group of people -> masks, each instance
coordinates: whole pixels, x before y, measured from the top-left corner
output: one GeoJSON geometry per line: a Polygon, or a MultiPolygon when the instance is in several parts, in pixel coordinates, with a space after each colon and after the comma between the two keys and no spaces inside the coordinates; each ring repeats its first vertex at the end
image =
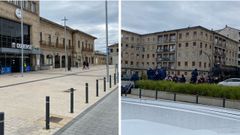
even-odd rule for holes
{"type": "Polygon", "coordinates": [[[89,63],[86,61],[84,61],[83,64],[83,71],[85,69],[89,69],[89,63]]]}

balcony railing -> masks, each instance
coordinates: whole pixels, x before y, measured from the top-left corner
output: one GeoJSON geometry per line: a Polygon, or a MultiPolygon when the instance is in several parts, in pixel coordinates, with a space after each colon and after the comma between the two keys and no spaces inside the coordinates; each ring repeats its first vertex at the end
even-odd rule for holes
{"type": "Polygon", "coordinates": [[[157,53],[168,52],[173,52],[171,53],[175,52],[175,49],[157,49],[157,53]]]}
{"type": "Polygon", "coordinates": [[[93,52],[93,49],[87,48],[82,48],[82,51],[91,52],[93,52]]]}
{"type": "Polygon", "coordinates": [[[162,58],[157,58],[158,63],[159,62],[163,61],[167,61],[171,62],[175,61],[175,58],[164,57],[162,58]]]}

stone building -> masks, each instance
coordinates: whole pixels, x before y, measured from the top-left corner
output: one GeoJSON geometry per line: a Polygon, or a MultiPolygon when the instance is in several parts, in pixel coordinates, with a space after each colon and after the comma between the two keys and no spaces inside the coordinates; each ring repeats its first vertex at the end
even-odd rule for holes
{"type": "Polygon", "coordinates": [[[211,68],[215,64],[219,64],[222,66],[237,66],[237,56],[238,42],[237,42],[214,31],[205,28],[201,26],[197,26],[193,27],[190,27],[179,29],[159,32],[146,34],[139,34],[123,30],[122,31],[122,74],[130,74],[134,71],[139,71],[141,74],[146,73],[146,69],[150,68],[163,67],[167,69],[169,75],[173,75],[175,74],[179,76],[183,74],[189,79],[191,75],[192,69],[198,69],[201,75],[207,75],[211,68]]]}
{"type": "MultiPolygon", "coordinates": [[[[57,68],[64,68],[66,63],[72,66],[82,66],[83,61],[87,61],[91,64],[95,64],[94,61],[95,54],[94,49],[94,40],[97,38],[82,31],[73,29],[67,26],[66,33],[66,39],[64,39],[64,26],[61,25],[39,16],[39,1],[27,1],[23,1],[24,41],[23,50],[24,48],[24,62],[27,66],[29,71],[34,70],[57,68]],[[65,54],[65,44],[66,42],[67,54],[65,54]],[[67,55],[67,61],[65,61],[65,55],[67,55]]],[[[0,65],[2,73],[9,72],[19,72],[21,65],[21,49],[22,51],[21,38],[20,24],[21,18],[20,7],[21,1],[13,0],[7,1],[0,1],[0,6],[0,65]]]]}
{"type": "Polygon", "coordinates": [[[102,52],[98,51],[95,51],[95,56],[94,54],[95,58],[95,62],[94,63],[98,65],[101,65],[106,64],[106,54],[102,52]]]}
{"type": "MultiPolygon", "coordinates": [[[[0,4],[0,60],[0,64],[3,69],[0,71],[5,72],[20,72],[21,62],[21,33],[20,29],[21,17],[19,6],[20,8],[20,1],[1,1],[0,4]]],[[[23,7],[24,11],[23,13],[24,15],[24,47],[23,45],[24,51],[24,63],[28,66],[26,67],[31,67],[31,70],[36,70],[40,68],[40,56],[41,50],[40,52],[39,37],[39,25],[40,21],[39,12],[39,1],[24,1],[23,7]]]]}
{"type": "Polygon", "coordinates": [[[238,67],[240,67],[240,30],[235,28],[230,27],[226,25],[225,28],[215,31],[218,32],[218,33],[230,38],[238,42],[239,42],[238,47],[238,67]]]}
{"type": "Polygon", "coordinates": [[[114,65],[118,64],[119,59],[118,58],[118,51],[119,53],[118,46],[120,44],[116,43],[114,44],[113,44],[109,46],[108,45],[109,51],[109,63],[110,65],[114,65]]]}

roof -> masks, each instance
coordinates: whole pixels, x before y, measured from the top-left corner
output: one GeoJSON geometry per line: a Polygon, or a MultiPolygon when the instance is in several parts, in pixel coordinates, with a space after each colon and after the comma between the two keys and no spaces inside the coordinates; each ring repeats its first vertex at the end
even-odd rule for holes
{"type": "Polygon", "coordinates": [[[118,43],[114,43],[114,44],[107,46],[110,47],[116,47],[117,46],[118,48],[118,43]]]}
{"type": "MultiPolygon", "coordinates": [[[[40,17],[40,21],[43,21],[51,24],[64,29],[64,26],[52,21],[42,17],[40,17]]],[[[73,32],[78,32],[86,35],[92,37],[90,38],[98,39],[96,37],[84,32],[77,29],[72,29],[71,27],[67,26],[67,29],[73,32]]]]}
{"type": "MultiPolygon", "coordinates": [[[[216,34],[224,37],[228,39],[237,43],[238,43],[238,42],[230,38],[218,33],[218,32],[211,30],[208,29],[199,25],[199,26],[186,27],[184,28],[170,30],[157,32],[150,33],[144,34],[139,34],[137,35],[143,36],[157,34],[159,34],[167,32],[176,32],[189,29],[195,29],[199,28],[205,30],[209,32],[213,32],[211,33],[216,34]]],[[[123,30],[123,31],[128,32],[130,31],[123,30]]],[[[133,33],[135,34],[137,33],[131,32],[129,33],[133,33]]]]}
{"type": "Polygon", "coordinates": [[[97,55],[101,55],[106,56],[106,53],[102,52],[97,50],[98,51],[95,51],[96,56],[97,55]]]}

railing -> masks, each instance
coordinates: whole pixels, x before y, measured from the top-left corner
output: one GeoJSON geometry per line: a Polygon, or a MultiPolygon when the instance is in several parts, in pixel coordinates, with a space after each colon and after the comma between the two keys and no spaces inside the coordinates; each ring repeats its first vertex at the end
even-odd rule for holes
{"type": "Polygon", "coordinates": [[[93,49],[87,48],[82,48],[82,51],[93,52],[93,49]]]}
{"type": "Polygon", "coordinates": [[[164,57],[162,58],[157,58],[157,61],[175,61],[175,58],[164,57]]]}
{"type": "Polygon", "coordinates": [[[156,53],[157,51],[157,53],[168,52],[175,52],[175,49],[157,49],[156,53]]]}

